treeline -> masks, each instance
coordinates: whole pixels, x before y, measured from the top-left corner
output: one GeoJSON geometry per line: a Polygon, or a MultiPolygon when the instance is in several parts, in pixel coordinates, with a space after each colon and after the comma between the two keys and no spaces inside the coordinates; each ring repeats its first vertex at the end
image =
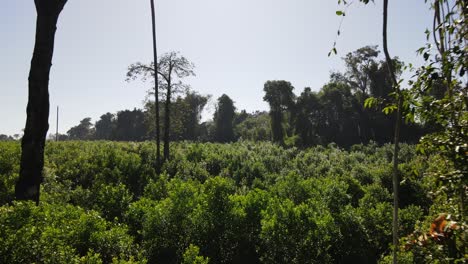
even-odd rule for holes
{"type": "MultiPolygon", "coordinates": [[[[170,141],[179,141],[220,142],[233,142],[240,139],[256,141],[269,141],[271,136],[270,119],[267,112],[259,111],[248,113],[244,110],[237,112],[233,101],[226,94],[220,97],[212,120],[201,122],[201,114],[210,99],[210,95],[201,95],[195,92],[189,91],[175,100],[172,104],[170,141]]],[[[144,141],[154,139],[154,124],[155,120],[154,109],[154,101],[148,101],[143,109],[123,110],[116,113],[105,113],[94,123],[90,117],[85,118],[77,125],[69,129],[66,134],[49,134],[49,140],[55,140],[58,135],[58,141],[73,140],[100,140],[123,141],[144,141]]],[[[161,119],[164,119],[165,113],[164,108],[160,107],[161,119]]],[[[162,131],[165,124],[161,123],[162,131]]]]}
{"type": "MultiPolygon", "coordinates": [[[[392,141],[394,117],[385,113],[383,105],[390,100],[392,87],[385,60],[379,60],[379,52],[376,46],[366,46],[346,55],[343,59],[346,67],[344,72],[333,72],[328,83],[316,92],[307,86],[298,96],[294,92],[294,88],[290,82],[281,80],[267,81],[264,86],[264,100],[269,103],[270,111],[249,113],[237,110],[233,101],[229,96],[224,94],[217,99],[214,116],[210,121],[201,123],[201,114],[211,97],[187,89],[174,100],[170,98],[170,141],[233,142],[240,140],[266,141],[270,140],[285,146],[308,147],[316,145],[325,145],[333,142],[344,147],[373,141],[381,144],[392,141]],[[365,108],[365,100],[370,97],[378,98],[382,106],[377,105],[372,108],[365,108]]],[[[115,114],[107,113],[103,115],[93,124],[90,118],[83,119],[80,124],[70,129],[66,135],[59,135],[58,140],[89,140],[145,141],[154,138],[155,116],[155,101],[148,100],[143,109],[125,110],[115,114]]],[[[404,123],[401,132],[401,140],[405,142],[417,142],[420,137],[428,128],[414,123],[408,124],[404,123]]],[[[160,120],[166,120],[165,116],[168,109],[163,99],[160,109],[160,120]]],[[[394,63],[400,75],[403,63],[395,57],[394,63]]],[[[144,67],[140,64],[130,66],[135,75],[135,67],[144,67]]],[[[166,122],[161,122],[161,131],[165,131],[166,122]]]]}
{"type": "MultiPolygon", "coordinates": [[[[103,140],[126,141],[143,141],[148,140],[154,137],[154,122],[155,117],[154,112],[154,102],[150,101],[145,104],[144,109],[123,110],[116,113],[107,113],[102,115],[94,124],[89,117],[85,118],[76,126],[69,129],[66,135],[59,135],[59,140],[103,140]]],[[[171,130],[170,138],[172,141],[185,140],[198,141],[203,133],[203,126],[200,122],[201,114],[210,96],[204,96],[192,91],[187,91],[183,96],[179,96],[172,104],[173,111],[171,111],[171,130]]],[[[160,108],[163,119],[165,114],[164,108],[160,108]]],[[[53,139],[57,136],[51,134],[48,138],[53,139]]],[[[162,125],[164,129],[164,123],[162,125]]]]}
{"type": "MultiPolygon", "coordinates": [[[[345,65],[345,72],[332,72],[329,82],[317,92],[308,87],[299,95],[294,94],[294,87],[288,81],[267,81],[264,86],[265,95],[263,99],[270,104],[271,139],[275,142],[285,145],[293,145],[301,147],[307,147],[320,144],[324,145],[333,142],[341,146],[348,147],[355,144],[366,143],[372,141],[381,143],[392,142],[393,136],[394,116],[390,115],[384,107],[386,102],[391,102],[392,85],[385,60],[379,58],[379,52],[376,46],[366,46],[348,54],[343,58],[345,65]],[[366,101],[370,97],[377,98],[381,104],[377,104],[372,108],[365,107],[366,101]]],[[[417,142],[420,137],[428,128],[418,124],[408,124],[404,123],[401,130],[401,140],[405,142],[417,142]]],[[[403,63],[394,57],[393,62],[399,76],[402,71],[403,63]]]]}
{"type": "Polygon", "coordinates": [[[0,134],[0,141],[14,141],[19,139],[20,137],[20,135],[18,134],[14,134],[16,135],[11,136],[4,134],[0,134]]]}

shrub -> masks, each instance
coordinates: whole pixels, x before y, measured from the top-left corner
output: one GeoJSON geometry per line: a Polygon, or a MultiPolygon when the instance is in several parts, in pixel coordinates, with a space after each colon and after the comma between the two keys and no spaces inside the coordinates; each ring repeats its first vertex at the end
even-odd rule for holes
{"type": "Polygon", "coordinates": [[[85,211],[81,208],[70,205],[62,205],[43,203],[38,207],[29,202],[20,202],[10,206],[0,207],[0,263],[78,263],[82,257],[101,260],[105,263],[111,262],[114,257],[121,259],[128,259],[134,255],[138,255],[138,249],[133,243],[132,237],[127,234],[127,230],[125,226],[113,224],[106,221],[95,211],[85,211]]]}

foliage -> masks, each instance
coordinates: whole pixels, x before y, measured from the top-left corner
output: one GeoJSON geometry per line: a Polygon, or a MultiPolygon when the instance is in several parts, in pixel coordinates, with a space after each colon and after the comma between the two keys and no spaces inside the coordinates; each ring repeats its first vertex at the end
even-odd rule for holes
{"type": "Polygon", "coordinates": [[[184,253],[183,258],[182,264],[208,264],[209,262],[209,258],[204,258],[203,256],[199,256],[199,249],[198,247],[191,244],[184,253]]]}
{"type": "MultiPolygon", "coordinates": [[[[163,132],[164,146],[164,160],[168,159],[170,155],[169,145],[171,138],[171,112],[172,108],[171,105],[174,95],[184,91],[188,91],[189,86],[183,83],[182,79],[190,76],[194,76],[195,74],[193,70],[195,66],[188,59],[176,52],[169,52],[162,55],[157,61],[153,61],[151,64],[147,65],[138,62],[129,66],[127,74],[127,80],[134,80],[139,77],[144,81],[149,77],[154,77],[161,76],[162,78],[158,79],[158,85],[155,85],[155,89],[157,88],[164,93],[164,128],[163,132]]],[[[150,89],[149,93],[159,93],[160,91],[153,90],[152,92],[150,89]]],[[[155,126],[159,127],[159,118],[156,118],[158,124],[155,126]]],[[[159,131],[157,131],[157,138],[159,138],[159,131]]],[[[158,167],[160,166],[158,158],[158,167]]],[[[158,150],[158,156],[159,158],[159,148],[158,150]]]]}
{"type": "Polygon", "coordinates": [[[88,140],[92,138],[94,133],[94,130],[93,125],[91,122],[91,118],[87,117],[80,121],[80,124],[76,126],[71,128],[67,131],[68,137],[72,140],[77,140],[81,139],[84,140],[88,140]]]}
{"type": "MultiPolygon", "coordinates": [[[[267,81],[264,88],[265,94],[264,100],[270,104],[270,116],[273,142],[304,148],[320,144],[325,145],[333,142],[343,147],[349,147],[355,144],[373,141],[383,144],[393,141],[393,131],[389,129],[394,123],[395,117],[390,117],[386,115],[396,109],[396,104],[387,105],[392,102],[391,92],[393,91],[391,77],[388,72],[387,62],[379,57],[379,51],[377,46],[365,46],[347,54],[343,59],[345,66],[345,72],[331,72],[330,81],[315,93],[308,86],[297,98],[293,91],[293,88],[289,82],[281,81],[267,81]]],[[[415,143],[423,133],[428,132],[428,127],[424,127],[420,124],[405,124],[401,127],[401,138],[403,142],[415,143]]],[[[395,57],[392,62],[396,69],[397,77],[402,73],[403,63],[395,57]]],[[[408,104],[404,104],[406,108],[410,108],[408,104]]]]}
{"type": "Polygon", "coordinates": [[[100,120],[96,121],[95,126],[95,138],[99,140],[113,140],[115,137],[116,124],[115,115],[108,112],[100,117],[100,120]]]}
{"type": "Polygon", "coordinates": [[[234,129],[235,133],[235,137],[240,140],[259,141],[269,141],[271,138],[271,133],[270,118],[267,112],[262,112],[258,111],[253,113],[246,113],[246,116],[241,120],[235,120],[235,125],[234,129]]]}
{"type": "MultiPolygon", "coordinates": [[[[433,14],[432,29],[426,29],[427,43],[416,52],[424,58],[425,65],[417,68],[414,77],[409,81],[410,89],[406,90],[398,90],[399,108],[403,108],[406,121],[417,120],[431,129],[431,133],[422,137],[417,149],[422,153],[433,157],[439,166],[434,168],[426,175],[430,184],[432,199],[437,202],[430,209],[431,213],[416,233],[416,238],[408,244],[416,244],[411,248],[412,253],[404,256],[413,258],[417,261],[444,263],[466,262],[466,239],[465,198],[467,193],[468,157],[467,152],[468,132],[468,102],[466,73],[468,65],[468,49],[466,40],[467,28],[467,1],[436,0],[432,1],[427,1],[433,14]],[[425,231],[430,224],[432,229],[434,215],[444,215],[448,213],[458,227],[455,231],[447,230],[447,235],[442,239],[429,239],[425,231]]],[[[390,104],[383,111],[390,112],[398,107],[390,104]]],[[[370,1],[359,0],[365,4],[370,1]]],[[[411,64],[408,69],[414,70],[411,64]]],[[[368,104],[376,102],[372,100],[368,104]]]]}
{"type": "MultiPolygon", "coordinates": [[[[173,157],[164,164],[161,174],[156,174],[152,166],[155,158],[153,143],[81,142],[50,142],[46,148],[45,179],[40,207],[25,203],[12,203],[12,187],[18,175],[19,142],[0,142],[1,181],[7,192],[3,193],[0,211],[0,238],[2,263],[62,261],[68,262],[93,261],[97,263],[148,261],[152,263],[239,263],[352,263],[357,260],[374,264],[388,252],[391,239],[391,199],[388,180],[391,176],[391,146],[357,145],[346,151],[333,145],[326,147],[318,146],[302,150],[293,148],[285,149],[269,142],[257,143],[245,141],[231,144],[197,143],[176,143],[171,146],[173,157]]],[[[403,180],[409,183],[408,195],[402,195],[402,217],[401,234],[406,237],[413,232],[415,223],[425,221],[428,209],[440,203],[425,196],[432,182],[420,176],[439,165],[429,166],[426,156],[417,155],[414,146],[402,145],[401,170],[403,180]],[[413,190],[420,195],[409,195],[413,190]]]]}
{"type": "Polygon", "coordinates": [[[127,110],[117,112],[117,118],[115,122],[115,139],[119,141],[142,141],[146,138],[145,129],[146,126],[145,121],[145,116],[142,110],[134,109],[133,111],[127,110]]]}
{"type": "Polygon", "coordinates": [[[284,81],[267,81],[264,85],[264,93],[265,91],[264,101],[268,102],[270,106],[271,125],[272,137],[272,141],[278,143],[283,144],[284,136],[283,119],[284,111],[289,110],[292,117],[291,111],[294,104],[294,96],[293,91],[294,87],[290,84],[292,83],[282,80],[284,81]]]}
{"type": "MultiPolygon", "coordinates": [[[[101,218],[97,211],[87,211],[71,205],[50,204],[42,202],[40,206],[36,206],[31,203],[18,202],[10,206],[6,205],[0,208],[0,263],[81,263],[92,259],[99,262],[109,263],[113,260],[129,260],[139,256],[138,247],[133,244],[133,238],[127,234],[127,230],[124,225],[110,223],[101,218]]],[[[145,259],[141,259],[143,264],[145,259]]]]}
{"type": "Polygon", "coordinates": [[[233,123],[235,116],[235,110],[234,103],[230,97],[224,94],[218,98],[218,104],[216,110],[214,114],[215,134],[215,141],[224,143],[234,141],[233,123]]]}

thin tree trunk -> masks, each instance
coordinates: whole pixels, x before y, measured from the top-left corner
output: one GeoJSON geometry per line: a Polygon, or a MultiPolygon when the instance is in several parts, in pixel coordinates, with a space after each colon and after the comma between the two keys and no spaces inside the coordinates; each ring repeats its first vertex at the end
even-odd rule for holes
{"type": "Polygon", "coordinates": [[[35,44],[29,76],[28,94],[27,117],[24,133],[21,144],[22,151],[21,155],[19,179],[16,184],[15,189],[16,200],[34,200],[38,205],[40,194],[40,185],[43,179],[42,173],[44,164],[44,151],[46,135],[49,127],[48,121],[49,115],[49,78],[52,61],[56,28],[59,15],[67,1],[65,0],[35,0],[37,15],[35,44]]]}
{"type": "Polygon", "coordinates": [[[399,189],[398,166],[399,141],[400,139],[400,131],[402,112],[402,106],[403,100],[396,78],[394,66],[388,50],[387,34],[388,10],[388,0],[384,0],[383,17],[383,47],[387,64],[388,69],[392,80],[392,84],[397,94],[397,110],[395,123],[394,142],[393,165],[393,208],[393,221],[392,225],[393,233],[393,263],[398,264],[399,238],[398,232],[399,228],[398,212],[399,206],[399,189]]]}
{"type": "Polygon", "coordinates": [[[58,142],[58,132],[59,116],[59,106],[57,106],[56,121],[56,136],[55,141],[58,142]]]}
{"type": "Polygon", "coordinates": [[[279,109],[274,111],[270,111],[271,120],[272,134],[273,140],[274,142],[283,146],[284,144],[284,137],[282,123],[282,113],[279,109]]]}
{"type": "Polygon", "coordinates": [[[156,153],[156,161],[155,168],[158,173],[160,172],[161,161],[160,148],[160,136],[159,103],[159,97],[158,93],[159,89],[157,59],[156,25],[154,0],[150,0],[151,5],[152,23],[153,46],[154,65],[155,69],[155,75],[154,73],[155,81],[155,121],[156,153]]]}
{"type": "Polygon", "coordinates": [[[399,242],[399,236],[398,232],[399,228],[399,219],[398,215],[399,205],[399,182],[400,184],[398,169],[398,163],[399,145],[401,125],[402,108],[402,104],[403,100],[399,94],[398,103],[395,123],[394,140],[393,167],[393,225],[392,223],[393,231],[393,263],[396,264],[398,263],[397,258],[398,260],[399,242]]]}
{"type": "Polygon", "coordinates": [[[172,83],[168,82],[168,87],[166,96],[165,109],[165,114],[164,139],[164,160],[168,160],[170,155],[169,151],[169,147],[170,123],[170,113],[171,93],[171,84],[172,83]]]}

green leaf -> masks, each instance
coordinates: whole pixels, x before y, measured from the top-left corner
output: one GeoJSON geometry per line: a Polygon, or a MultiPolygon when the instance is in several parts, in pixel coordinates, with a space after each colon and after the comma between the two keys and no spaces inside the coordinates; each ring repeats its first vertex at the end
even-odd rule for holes
{"type": "Polygon", "coordinates": [[[430,37],[430,33],[431,33],[428,28],[427,30],[426,28],[425,32],[427,41],[428,41],[430,37]]]}
{"type": "Polygon", "coordinates": [[[336,15],[341,16],[345,16],[345,13],[342,11],[338,10],[337,12],[336,10],[336,15]]]}
{"type": "Polygon", "coordinates": [[[388,115],[389,114],[393,113],[397,108],[397,106],[395,105],[390,105],[386,107],[381,111],[384,113],[388,115]]]}
{"type": "Polygon", "coordinates": [[[372,108],[373,106],[377,104],[377,99],[373,97],[370,97],[366,99],[364,103],[364,107],[367,108],[372,108]]]}

